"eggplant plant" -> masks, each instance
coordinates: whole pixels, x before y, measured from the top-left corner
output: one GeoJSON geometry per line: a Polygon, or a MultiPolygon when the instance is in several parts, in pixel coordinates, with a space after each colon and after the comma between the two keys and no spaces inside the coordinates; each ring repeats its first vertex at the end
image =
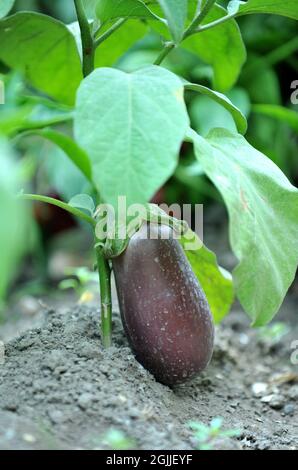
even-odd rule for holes
{"type": "MultiPolygon", "coordinates": [[[[101,325],[103,346],[110,347],[112,325],[111,270],[114,269],[124,327],[137,358],[165,384],[181,382],[203,369],[210,361],[213,341],[212,318],[216,324],[228,313],[236,296],[255,326],[263,326],[275,316],[295,276],[298,262],[298,191],[275,164],[246,141],[247,122],[245,116],[225,94],[236,82],[246,59],[246,50],[236,18],[252,14],[273,14],[298,20],[298,0],[258,0],[219,2],[212,0],[73,0],[77,21],[68,26],[50,16],[27,11],[9,15],[15,0],[2,0],[0,4],[0,61],[7,69],[21,72],[30,88],[20,120],[9,127],[6,133],[16,142],[33,135],[51,142],[63,150],[84,177],[88,190],[67,202],[36,194],[20,194],[20,199],[54,204],[88,223],[94,231],[94,240],[101,295],[101,325]],[[216,256],[201,243],[189,249],[187,241],[197,238],[196,234],[183,227],[180,243],[176,240],[140,240],[142,232],[151,226],[151,216],[157,209],[148,203],[159,188],[175,173],[182,143],[189,142],[200,167],[221,194],[229,215],[231,246],[239,262],[231,275],[217,265],[216,256]],[[222,128],[211,129],[207,136],[199,135],[191,126],[185,99],[191,93],[209,97],[229,112],[237,130],[233,132],[222,128]],[[140,224],[125,238],[117,236],[121,227],[117,226],[113,236],[98,237],[97,227],[107,222],[98,207],[104,203],[116,208],[119,196],[125,196],[127,204],[145,204],[148,209],[140,224]],[[189,81],[165,67],[168,58],[181,50],[187,50],[212,70],[212,88],[189,81]],[[121,64],[121,58],[140,41],[150,37],[150,30],[159,39],[159,50],[153,60],[145,57],[128,71],[121,64]]],[[[170,234],[183,225],[160,212],[156,230],[170,234]]]]}

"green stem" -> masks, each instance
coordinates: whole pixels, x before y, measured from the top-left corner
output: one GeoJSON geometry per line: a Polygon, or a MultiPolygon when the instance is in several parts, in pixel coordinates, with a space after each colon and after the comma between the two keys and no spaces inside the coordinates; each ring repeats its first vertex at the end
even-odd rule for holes
{"type": "MultiPolygon", "coordinates": [[[[203,28],[209,29],[205,27],[198,29],[199,24],[203,21],[215,3],[216,0],[207,0],[207,1],[204,7],[198,14],[184,33],[182,41],[186,39],[190,36],[199,32],[203,31],[203,28]]],[[[156,65],[160,65],[170,52],[175,48],[175,44],[171,42],[167,42],[164,47],[154,64],[156,65]]],[[[213,21],[214,25],[205,25],[211,27],[218,25],[213,21]]]]}
{"type": "Polygon", "coordinates": [[[95,50],[95,46],[91,30],[85,11],[82,0],[74,0],[76,11],[81,33],[82,43],[83,65],[83,73],[84,77],[88,76],[94,69],[95,50]]]}
{"type": "Polygon", "coordinates": [[[99,276],[100,289],[101,301],[101,324],[102,342],[104,348],[109,348],[112,343],[112,310],[111,287],[111,271],[108,260],[104,256],[101,248],[97,247],[96,250],[97,263],[99,276]]]}
{"type": "Polygon", "coordinates": [[[198,27],[202,22],[208,14],[209,12],[212,8],[216,1],[217,0],[207,0],[203,8],[194,19],[187,29],[184,34],[184,39],[191,35],[198,27]]]}
{"type": "Polygon", "coordinates": [[[164,47],[163,49],[157,58],[154,63],[154,65],[160,65],[170,52],[175,48],[175,44],[170,42],[168,42],[164,47]]]}
{"type": "Polygon", "coordinates": [[[205,25],[201,26],[196,30],[191,34],[193,34],[200,33],[215,27],[224,23],[231,19],[235,18],[238,15],[236,14],[230,14],[232,15],[227,15],[220,18],[216,20],[205,25]]]}
{"type": "Polygon", "coordinates": [[[30,194],[20,194],[18,197],[23,200],[27,200],[41,202],[53,205],[58,207],[85,221],[92,225],[95,229],[96,225],[96,221],[91,217],[86,214],[80,210],[54,198],[49,197],[40,195],[30,194]]]}
{"type": "Polygon", "coordinates": [[[108,30],[95,40],[95,48],[96,48],[103,42],[107,39],[117,30],[128,20],[126,19],[120,19],[109,28],[108,30]]]}
{"type": "MultiPolygon", "coordinates": [[[[94,71],[95,63],[95,54],[96,48],[116,31],[127,20],[121,19],[118,21],[95,41],[83,5],[82,0],[74,0],[79,24],[81,32],[83,57],[83,72],[84,78],[94,71]]],[[[111,347],[112,320],[111,281],[110,283],[111,272],[108,260],[104,256],[103,252],[100,248],[96,248],[96,253],[99,277],[101,300],[101,328],[102,340],[104,348],[111,347]]],[[[93,227],[96,227],[96,220],[89,218],[92,220],[93,227]]],[[[74,209],[73,213],[77,215],[77,209],[74,209]]],[[[83,213],[85,219],[89,217],[83,213]]],[[[61,207],[59,200],[57,204],[61,207]]]]}
{"type": "Polygon", "coordinates": [[[23,132],[28,129],[33,130],[43,129],[43,128],[56,125],[62,123],[68,122],[72,120],[73,120],[73,113],[68,113],[68,114],[57,116],[57,117],[46,120],[41,123],[35,122],[28,122],[24,127],[24,128],[19,129],[18,132],[23,132]]]}

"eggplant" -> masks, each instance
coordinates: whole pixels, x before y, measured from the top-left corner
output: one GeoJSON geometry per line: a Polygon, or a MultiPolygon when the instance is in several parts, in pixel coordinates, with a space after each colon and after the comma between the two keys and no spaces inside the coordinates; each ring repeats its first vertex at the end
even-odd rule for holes
{"type": "Polygon", "coordinates": [[[112,260],[121,315],[125,332],[136,359],[162,383],[168,385],[173,385],[185,382],[206,368],[212,356],[214,336],[214,330],[211,312],[206,298],[178,240],[174,238],[172,229],[168,226],[146,223],[132,237],[125,251],[118,257],[112,260]],[[151,232],[150,240],[146,236],[149,228],[151,232]]]}

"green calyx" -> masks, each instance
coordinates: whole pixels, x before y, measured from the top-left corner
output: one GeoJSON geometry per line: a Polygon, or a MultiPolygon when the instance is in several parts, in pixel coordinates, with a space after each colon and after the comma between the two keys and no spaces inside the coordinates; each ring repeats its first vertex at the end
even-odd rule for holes
{"type": "Polygon", "coordinates": [[[152,224],[163,225],[167,225],[173,229],[178,234],[182,236],[188,232],[189,228],[186,222],[170,216],[157,205],[149,203],[145,206],[145,211],[134,217],[126,217],[124,221],[120,219],[116,223],[114,218],[106,211],[106,216],[102,217],[102,211],[99,205],[95,213],[95,220],[98,222],[95,230],[96,237],[95,249],[101,248],[103,254],[106,259],[111,259],[120,256],[125,250],[134,234],[138,232],[143,224],[148,222],[152,224]],[[103,228],[106,230],[106,234],[101,233],[103,228]]]}

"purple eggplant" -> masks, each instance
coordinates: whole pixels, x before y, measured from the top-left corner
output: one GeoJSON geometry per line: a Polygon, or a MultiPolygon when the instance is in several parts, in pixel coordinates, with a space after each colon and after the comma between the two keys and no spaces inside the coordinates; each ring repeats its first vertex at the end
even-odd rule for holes
{"type": "Polygon", "coordinates": [[[155,376],[157,380],[164,384],[171,385],[182,383],[191,378],[206,368],[212,356],[214,336],[214,331],[211,312],[204,294],[179,242],[174,238],[172,229],[165,225],[144,224],[138,232],[133,235],[125,251],[118,257],[113,260],[113,267],[118,295],[121,314],[125,332],[137,360],[155,376]],[[145,238],[149,227],[151,231],[151,239],[145,238]]]}

